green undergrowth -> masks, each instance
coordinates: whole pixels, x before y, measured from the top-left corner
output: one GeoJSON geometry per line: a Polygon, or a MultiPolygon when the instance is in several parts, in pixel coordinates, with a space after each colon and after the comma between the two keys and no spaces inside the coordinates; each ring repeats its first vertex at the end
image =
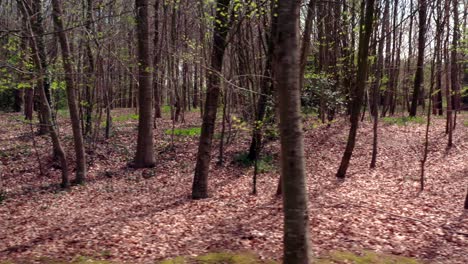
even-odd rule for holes
{"type": "Polygon", "coordinates": [[[425,118],[420,116],[412,117],[402,116],[404,117],[383,117],[382,120],[384,122],[391,125],[405,126],[409,123],[424,124],[426,123],[426,119],[425,118]]]}
{"type": "MultiPolygon", "coordinates": [[[[333,251],[327,255],[313,259],[311,264],[397,264],[422,264],[425,262],[412,258],[386,254],[378,253],[370,251],[363,251],[360,253],[354,253],[347,251],[333,251]]],[[[280,262],[272,260],[261,260],[258,256],[253,253],[247,252],[219,252],[215,253],[209,253],[198,256],[180,256],[160,261],[153,262],[156,264],[280,264],[280,262]]],[[[30,260],[22,260],[17,262],[7,261],[0,261],[0,264],[30,264],[34,263],[45,264],[85,264],[89,263],[94,264],[119,264],[121,263],[104,260],[99,260],[88,257],[78,256],[69,261],[59,260],[51,258],[43,257],[30,260]]]]}
{"type": "MultiPolygon", "coordinates": [[[[260,173],[264,173],[276,170],[276,168],[275,161],[273,156],[269,154],[265,155],[261,155],[257,163],[258,172],[260,173]]],[[[255,165],[253,160],[248,159],[248,153],[246,152],[242,152],[237,154],[234,156],[234,162],[242,167],[252,167],[255,165]]]]}
{"type": "Polygon", "coordinates": [[[463,125],[466,127],[468,127],[468,120],[464,121],[463,125]]]}
{"type": "MultiPolygon", "coordinates": [[[[174,131],[174,135],[179,136],[199,136],[201,133],[201,127],[193,127],[189,128],[175,128],[174,131]]],[[[166,135],[172,135],[172,129],[168,129],[164,131],[166,135]]]]}
{"type": "Polygon", "coordinates": [[[168,259],[158,263],[159,264],[279,264],[279,262],[268,260],[261,260],[255,255],[251,253],[233,253],[221,252],[219,253],[210,253],[203,255],[195,257],[179,257],[168,259]]]}
{"type": "Polygon", "coordinates": [[[393,255],[377,253],[369,251],[364,251],[359,254],[354,253],[347,251],[333,251],[329,255],[322,257],[318,258],[312,262],[315,264],[339,264],[343,263],[358,264],[423,264],[419,260],[412,258],[393,255]]]}
{"type": "Polygon", "coordinates": [[[130,114],[126,114],[118,115],[114,117],[112,117],[112,121],[115,122],[123,122],[133,120],[138,120],[140,115],[132,113],[130,114]]]}

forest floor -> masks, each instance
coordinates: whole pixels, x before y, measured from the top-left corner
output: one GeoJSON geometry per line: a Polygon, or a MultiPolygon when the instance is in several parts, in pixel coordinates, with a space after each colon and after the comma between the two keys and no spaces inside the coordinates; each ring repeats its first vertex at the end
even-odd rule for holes
{"type": "MultiPolygon", "coordinates": [[[[270,157],[258,179],[258,195],[251,195],[253,168],[240,166],[236,161],[248,148],[250,132],[241,130],[226,147],[224,166],[216,165],[219,139],[215,139],[209,185],[210,199],[191,201],[190,196],[198,142],[197,133],[188,133],[184,136],[175,136],[173,148],[168,130],[172,125],[168,117],[158,120],[155,136],[157,166],[153,169],[134,170],[127,167],[136,147],[136,119],[129,110],[115,110],[115,130],[110,140],[102,140],[94,146],[88,160],[89,166],[88,183],[83,186],[73,186],[69,191],[61,191],[58,185],[61,176],[50,156],[51,150],[48,138],[35,136],[37,147],[33,147],[31,129],[15,114],[0,114],[0,262],[5,260],[20,261],[38,259],[42,257],[69,259],[79,255],[128,263],[148,263],[174,256],[199,254],[221,251],[252,251],[264,258],[280,259],[282,250],[282,212],[281,199],[275,196],[279,176],[278,167],[279,140],[269,141],[264,148],[263,155],[270,157]],[[41,176],[39,165],[46,173],[41,176]]],[[[416,258],[432,263],[468,263],[468,212],[462,209],[468,185],[468,116],[465,112],[459,119],[453,138],[454,147],[446,149],[445,120],[436,117],[430,131],[429,157],[426,166],[426,183],[424,192],[419,191],[420,168],[423,148],[425,125],[415,122],[394,124],[390,118],[380,123],[377,169],[369,169],[372,146],[372,125],[368,120],[361,124],[356,147],[346,181],[336,181],[335,174],[346,143],[348,126],[343,118],[327,127],[310,118],[305,121],[305,149],[308,183],[311,245],[315,255],[322,256],[334,250],[346,250],[356,252],[368,250],[416,258]]],[[[71,165],[73,159],[72,136],[69,122],[63,116],[59,119],[60,131],[71,165]]],[[[187,113],[185,123],[176,123],[176,128],[200,127],[199,113],[187,113]]]]}

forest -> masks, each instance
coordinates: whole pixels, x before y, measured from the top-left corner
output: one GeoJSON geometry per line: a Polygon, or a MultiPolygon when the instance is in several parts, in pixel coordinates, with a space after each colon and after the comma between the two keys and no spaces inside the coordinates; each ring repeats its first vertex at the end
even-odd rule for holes
{"type": "Polygon", "coordinates": [[[192,264],[303,264],[364,263],[387,264],[468,264],[468,0],[29,0],[0,0],[0,264],[129,263],[192,264]]]}

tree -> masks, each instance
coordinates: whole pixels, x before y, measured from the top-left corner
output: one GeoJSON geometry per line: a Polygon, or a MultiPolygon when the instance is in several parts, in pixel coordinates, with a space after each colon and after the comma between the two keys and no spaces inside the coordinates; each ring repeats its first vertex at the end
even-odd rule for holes
{"type": "Polygon", "coordinates": [[[29,42],[31,47],[33,60],[38,77],[37,80],[37,88],[40,106],[40,115],[39,115],[41,122],[46,122],[41,124],[39,132],[40,134],[44,131],[48,131],[53,145],[53,155],[59,161],[62,179],[61,184],[61,188],[68,188],[70,184],[68,170],[68,164],[66,155],[64,151],[54,122],[52,118],[52,113],[49,101],[47,95],[47,91],[49,87],[49,80],[47,74],[47,63],[45,62],[45,58],[43,42],[42,14],[41,1],[33,1],[32,5],[30,5],[25,1],[17,0],[18,5],[25,18],[28,17],[28,33],[31,37],[29,42]]]}
{"type": "Polygon", "coordinates": [[[467,194],[465,199],[464,208],[467,209],[468,209],[468,192],[467,190],[467,194]]]}
{"type": "Polygon", "coordinates": [[[414,89],[413,94],[410,111],[410,116],[414,117],[417,113],[417,108],[422,86],[424,82],[424,57],[426,42],[426,36],[425,38],[427,27],[426,23],[427,9],[427,5],[426,0],[419,0],[419,22],[418,45],[418,51],[417,66],[415,78],[414,83],[414,89]]]}
{"type": "Polygon", "coordinates": [[[354,149],[358,126],[359,118],[363,101],[363,97],[367,78],[369,46],[370,37],[372,33],[374,8],[374,0],[363,0],[361,3],[361,17],[359,33],[358,62],[358,66],[356,86],[352,89],[351,96],[351,117],[350,115],[351,126],[345,151],[341,161],[339,169],[336,175],[339,178],[344,179],[347,171],[352,154],[354,149]]]}
{"type": "Polygon", "coordinates": [[[153,109],[152,105],[153,97],[153,93],[151,79],[152,70],[151,69],[151,65],[149,31],[149,11],[148,0],[135,0],[137,13],[136,17],[137,25],[138,53],[138,90],[139,108],[138,131],[137,148],[134,160],[132,166],[136,168],[147,168],[155,166],[155,162],[153,146],[153,109]]]}
{"type": "Polygon", "coordinates": [[[214,22],[214,29],[212,42],[211,61],[211,68],[207,73],[207,85],[206,98],[203,117],[203,121],[201,131],[194,178],[192,189],[192,198],[197,199],[208,198],[208,180],[209,166],[211,159],[211,150],[217,111],[219,103],[221,84],[221,79],[220,75],[222,70],[223,59],[226,47],[226,38],[229,30],[228,19],[228,13],[230,0],[217,0],[216,5],[216,16],[214,22]]]}
{"type": "Polygon", "coordinates": [[[62,51],[62,56],[65,73],[66,90],[71,121],[76,158],[76,177],[75,181],[79,184],[84,183],[86,175],[86,162],[83,139],[81,131],[78,109],[75,92],[74,75],[72,60],[70,53],[70,49],[63,23],[62,10],[59,0],[52,0],[53,12],[53,17],[62,51]]]}
{"type": "Polygon", "coordinates": [[[292,264],[307,264],[310,260],[309,252],[308,227],[307,193],[306,189],[304,156],[303,133],[300,106],[300,91],[299,24],[300,0],[280,0],[278,7],[278,25],[276,38],[274,64],[275,80],[278,93],[280,118],[281,154],[281,168],[283,196],[284,226],[284,254],[283,263],[292,264]]]}

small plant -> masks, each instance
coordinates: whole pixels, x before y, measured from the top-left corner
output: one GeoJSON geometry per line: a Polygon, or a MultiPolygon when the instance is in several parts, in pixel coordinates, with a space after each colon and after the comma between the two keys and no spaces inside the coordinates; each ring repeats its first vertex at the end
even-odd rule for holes
{"type": "MultiPolygon", "coordinates": [[[[201,127],[193,127],[189,128],[178,128],[174,129],[174,135],[179,136],[199,136],[201,133],[201,127]]],[[[166,135],[172,135],[173,131],[172,129],[168,129],[164,131],[166,135]]]]}
{"type": "Polygon", "coordinates": [[[264,132],[264,136],[266,140],[275,141],[273,140],[278,140],[280,137],[279,130],[273,127],[267,127],[264,132]]]}
{"type": "Polygon", "coordinates": [[[7,196],[7,195],[6,191],[2,190],[0,190],[0,204],[1,204],[6,200],[7,196]]]}
{"type": "MultiPolygon", "coordinates": [[[[271,155],[262,155],[257,162],[258,170],[259,173],[264,173],[272,171],[276,169],[276,167],[274,163],[274,157],[271,155]]],[[[243,152],[234,156],[234,162],[243,167],[252,167],[255,165],[255,161],[249,159],[248,154],[249,153],[243,152]]]]}
{"type": "Polygon", "coordinates": [[[464,121],[463,125],[466,127],[468,127],[468,120],[464,121]]]}
{"type": "Polygon", "coordinates": [[[383,122],[387,123],[388,124],[401,126],[405,126],[409,123],[423,124],[426,122],[425,118],[419,116],[413,117],[408,117],[404,116],[402,117],[386,117],[382,118],[383,122]]]}

